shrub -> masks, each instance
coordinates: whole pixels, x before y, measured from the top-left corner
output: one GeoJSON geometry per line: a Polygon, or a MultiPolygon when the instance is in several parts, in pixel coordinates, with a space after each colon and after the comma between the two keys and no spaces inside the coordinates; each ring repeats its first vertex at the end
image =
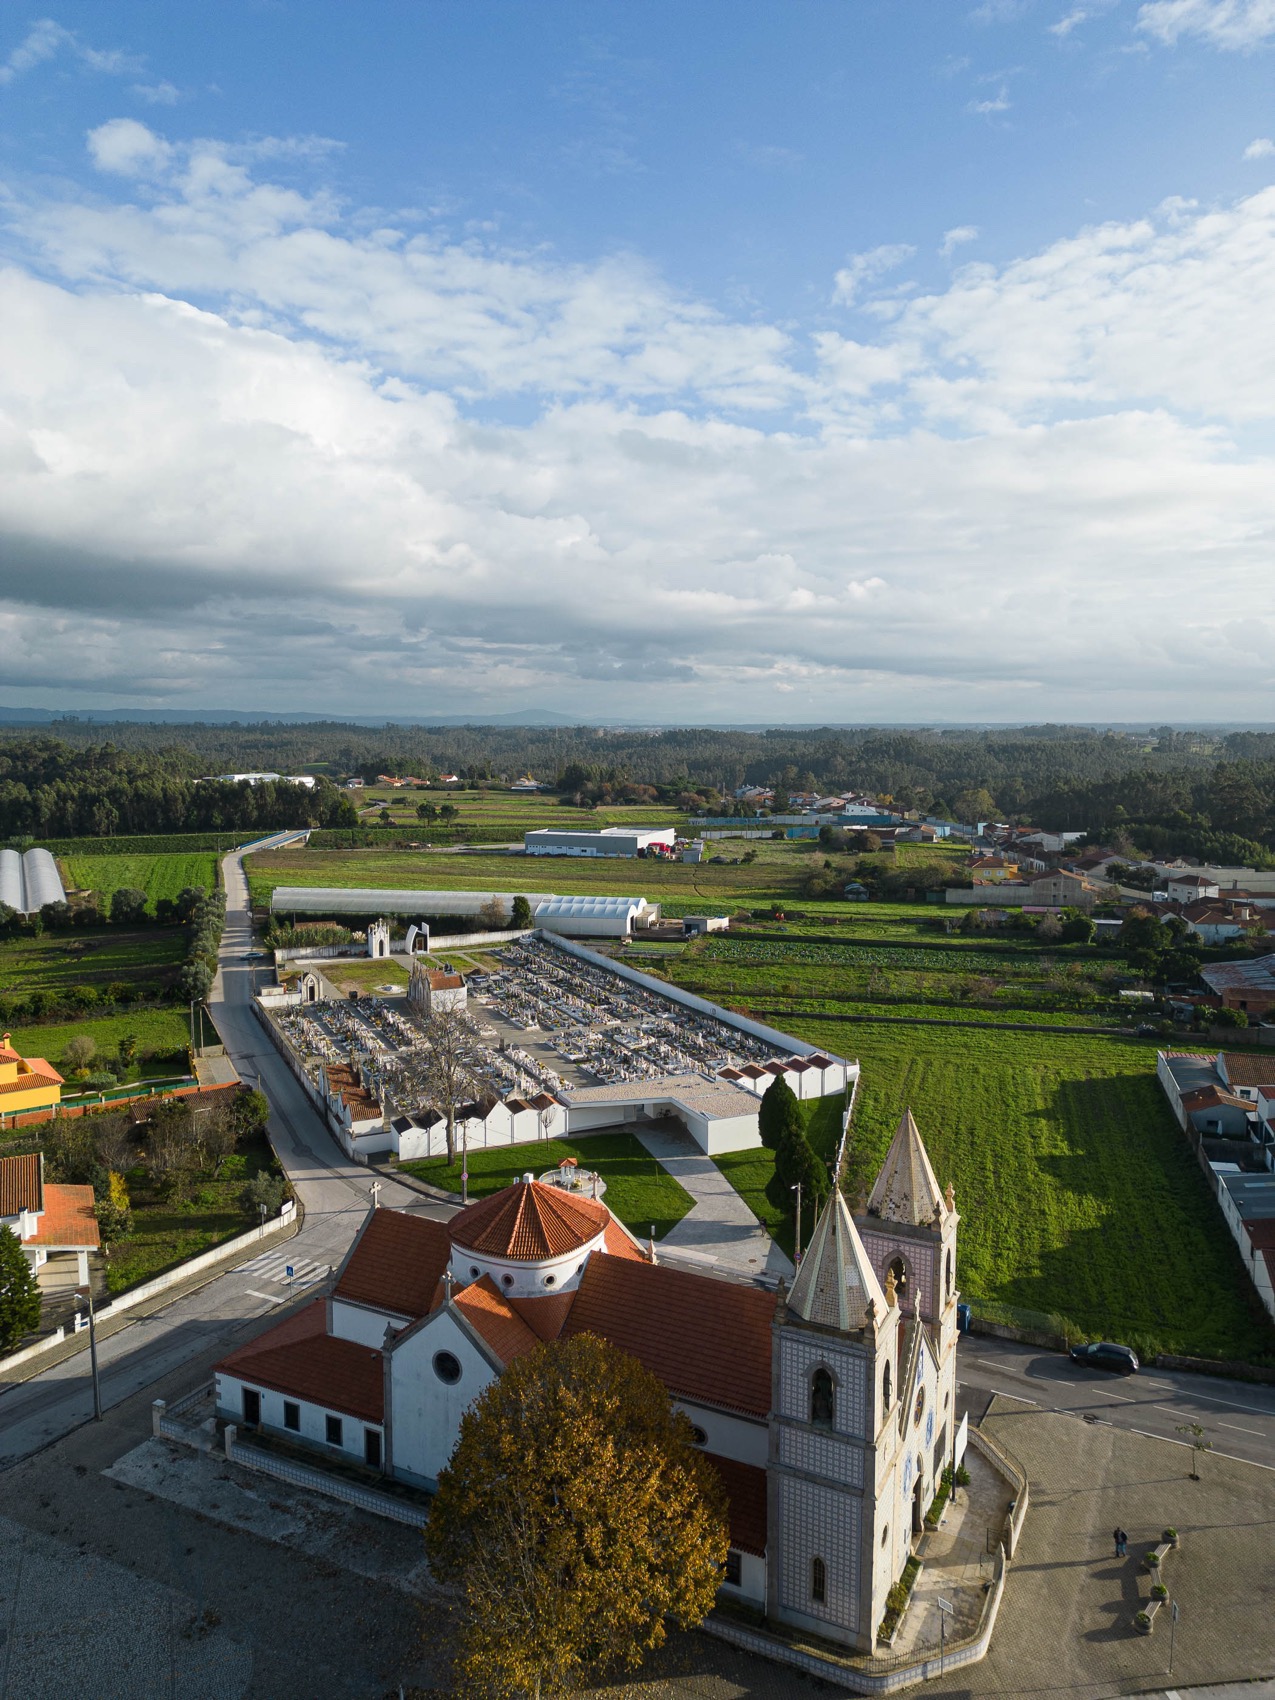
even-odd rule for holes
{"type": "Polygon", "coordinates": [[[63,1052],[63,1066],[72,1072],[87,1068],[88,1064],[92,1062],[96,1054],[96,1042],[91,1035],[81,1034],[72,1037],[67,1043],[63,1052]]]}
{"type": "Polygon", "coordinates": [[[1143,1563],[1146,1569],[1154,1571],[1159,1568],[1160,1562],[1160,1557],[1156,1552],[1151,1551],[1144,1555],[1143,1563]]]}
{"type": "Polygon", "coordinates": [[[1163,1583],[1154,1583],[1150,1589],[1151,1598],[1157,1600],[1165,1600],[1168,1596],[1168,1589],[1163,1583]]]}
{"type": "Polygon", "coordinates": [[[1165,1528],[1162,1533],[1162,1539],[1166,1542],[1173,1543],[1178,1540],[1178,1532],[1175,1527],[1170,1526],[1165,1528]]]}
{"type": "Polygon", "coordinates": [[[1144,1631],[1150,1629],[1152,1620],[1149,1614],[1144,1610],[1140,1610],[1135,1616],[1133,1621],[1137,1628],[1144,1631]]]}
{"type": "Polygon", "coordinates": [[[263,1171],[254,1176],[240,1192],[240,1204],[245,1213],[254,1218],[260,1217],[263,1204],[268,1217],[278,1213],[284,1198],[284,1184],[282,1180],[263,1171]]]}
{"type": "Polygon", "coordinates": [[[98,1200],[96,1210],[99,1227],[104,1240],[111,1243],[127,1236],[132,1230],[133,1222],[131,1208],[131,1203],[123,1175],[112,1171],[109,1175],[106,1198],[98,1200]]]}

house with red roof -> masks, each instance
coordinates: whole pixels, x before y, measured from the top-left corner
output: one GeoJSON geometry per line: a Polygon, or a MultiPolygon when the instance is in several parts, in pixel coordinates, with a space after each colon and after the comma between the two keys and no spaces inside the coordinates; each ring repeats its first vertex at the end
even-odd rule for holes
{"type": "Polygon", "coordinates": [[[85,1287],[89,1283],[88,1254],[101,1248],[92,1186],[55,1184],[45,1182],[43,1152],[0,1158],[0,1228],[15,1233],[34,1272],[44,1267],[52,1254],[73,1254],[77,1261],[77,1284],[85,1287]]]}
{"type": "Polygon", "coordinates": [[[432,1490],[454,1450],[463,1413],[511,1361],[552,1341],[592,1333],[636,1358],[661,1380],[724,1484],[730,1507],[730,1550],[722,1590],[789,1624],[855,1648],[872,1649],[890,1588],[901,1574],[955,1444],[956,1214],[951,1188],[942,1192],[911,1114],[904,1116],[863,1214],[855,1218],[839,1192],[824,1207],[790,1291],[660,1264],[655,1246],[637,1241],[605,1205],[529,1176],[464,1208],[446,1223],[394,1210],[372,1210],[325,1297],[227,1355],[215,1367],[217,1409],[224,1421],[291,1437],[314,1451],[432,1490]]]}

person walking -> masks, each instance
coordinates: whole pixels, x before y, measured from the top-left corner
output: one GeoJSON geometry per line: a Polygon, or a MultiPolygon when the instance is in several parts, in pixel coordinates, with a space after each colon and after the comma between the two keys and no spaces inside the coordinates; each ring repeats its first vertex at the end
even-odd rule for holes
{"type": "Polygon", "coordinates": [[[1118,1525],[1113,1532],[1113,1539],[1115,1547],[1115,1557],[1120,1558],[1127,1556],[1127,1548],[1128,1534],[1118,1525]]]}

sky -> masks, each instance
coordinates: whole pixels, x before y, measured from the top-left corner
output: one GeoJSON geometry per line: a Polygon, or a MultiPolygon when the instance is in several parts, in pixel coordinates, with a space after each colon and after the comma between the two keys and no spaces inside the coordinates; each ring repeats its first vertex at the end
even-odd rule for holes
{"type": "Polygon", "coordinates": [[[80,1],[47,14],[0,9],[0,704],[66,709],[129,706],[419,715],[558,711],[588,722],[1275,721],[1275,0],[397,0],[80,1]]]}

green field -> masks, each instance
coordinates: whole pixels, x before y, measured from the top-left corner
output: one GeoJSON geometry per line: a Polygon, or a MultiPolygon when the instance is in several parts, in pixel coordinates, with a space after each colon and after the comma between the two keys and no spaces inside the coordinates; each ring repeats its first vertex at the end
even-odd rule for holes
{"type": "MultiPolygon", "coordinates": [[[[760,843],[757,862],[719,865],[670,863],[652,860],[562,858],[372,850],[334,851],[291,849],[259,853],[245,859],[253,904],[266,906],[276,885],[405,888],[518,892],[534,890],[564,894],[633,893],[664,904],[670,913],[710,908],[729,909],[797,900],[801,880],[809,865],[810,846],[760,843]]],[[[847,905],[802,905],[803,909],[846,909],[847,905]]],[[[730,853],[742,855],[742,845],[730,853]]]]}
{"type": "Polygon", "coordinates": [[[43,934],[37,938],[18,938],[0,941],[0,993],[25,994],[37,990],[60,991],[72,986],[91,985],[100,991],[112,982],[142,979],[167,983],[175,974],[186,953],[185,938],[180,928],[163,928],[132,932],[111,930],[98,932],[43,934]]]}
{"type": "Polygon", "coordinates": [[[127,1036],[136,1037],[138,1045],[141,1075],[163,1075],[186,1070],[190,1032],[187,1011],[179,1010],[137,1010],[127,1014],[65,1023],[29,1026],[14,1029],[10,1042],[21,1054],[43,1056],[61,1071],[63,1052],[69,1039],[82,1034],[94,1037],[100,1054],[114,1054],[121,1039],[127,1036]]]}
{"type": "MultiPolygon", "coordinates": [[[[694,1206],[692,1198],[645,1150],[630,1133],[616,1132],[470,1152],[468,1158],[470,1198],[482,1197],[521,1178],[524,1172],[542,1173],[575,1156],[581,1167],[597,1172],[606,1184],[605,1203],[632,1233],[645,1240],[653,1232],[659,1240],[694,1206]]],[[[442,1158],[400,1165],[404,1171],[441,1188],[459,1193],[461,1189],[460,1162],[449,1166],[442,1158]]]]}
{"type": "Polygon", "coordinates": [[[108,903],[115,889],[134,888],[145,891],[151,911],[160,898],[175,899],[184,888],[198,886],[211,890],[215,886],[217,858],[211,852],[155,855],[71,855],[61,859],[61,868],[66,889],[93,890],[108,903]]]}
{"type": "MultiPolygon", "coordinates": [[[[958,1282],[967,1297],[1063,1318],[1078,1332],[1118,1336],[1142,1350],[1275,1362],[1275,1330],[1258,1303],[1220,1212],[1155,1080],[1155,1045],[1125,1039],[837,1024],[794,1018],[790,1029],[810,1041],[859,1058],[864,1069],[855,1120],[849,1195],[870,1184],[904,1108],[913,1109],[941,1184],[952,1181],[961,1218],[958,1282]]],[[[781,1211],[769,1152],[748,1152],[721,1159],[720,1166],[783,1244],[791,1245],[791,1204],[781,1211]]],[[[835,1109],[824,1105],[812,1131],[816,1144],[830,1158],[838,1135],[835,1109]]]]}
{"type": "Polygon", "coordinates": [[[416,811],[421,804],[450,805],[457,810],[459,826],[508,827],[511,842],[525,830],[548,826],[571,827],[593,827],[630,824],[684,826],[686,815],[667,805],[620,805],[587,810],[562,805],[554,793],[526,794],[505,791],[434,787],[423,790],[368,786],[349,795],[359,810],[388,808],[396,824],[418,826],[427,832],[431,823],[420,823],[416,811]]]}

